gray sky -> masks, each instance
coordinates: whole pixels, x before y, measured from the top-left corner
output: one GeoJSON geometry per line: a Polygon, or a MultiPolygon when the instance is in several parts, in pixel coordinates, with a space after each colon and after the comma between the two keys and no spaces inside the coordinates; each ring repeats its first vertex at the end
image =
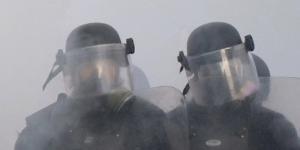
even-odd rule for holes
{"type": "Polygon", "coordinates": [[[142,68],[147,75],[152,86],[169,85],[182,89],[186,81],[184,74],[179,75],[179,65],[175,59],[179,50],[185,50],[186,39],[191,31],[199,25],[212,21],[224,21],[233,24],[240,31],[241,35],[252,34],[256,44],[255,52],[268,63],[273,75],[278,76],[300,76],[299,67],[300,63],[298,46],[300,31],[300,17],[299,0],[224,0],[187,0],[183,1],[177,0],[168,1],[156,0],[80,0],[32,0],[28,1],[6,0],[0,0],[0,15],[1,19],[0,38],[2,45],[0,64],[2,69],[0,81],[1,89],[0,110],[5,112],[0,114],[1,124],[0,135],[9,135],[0,137],[0,149],[12,149],[14,141],[17,136],[17,132],[23,128],[25,123],[24,118],[39,109],[55,101],[57,93],[62,90],[62,78],[58,78],[50,84],[47,91],[42,92],[41,87],[53,63],[57,49],[63,48],[66,37],[72,29],[81,24],[92,22],[102,22],[110,24],[118,30],[123,42],[128,37],[134,37],[136,45],[136,53],[132,58],[133,63],[142,68]]]}

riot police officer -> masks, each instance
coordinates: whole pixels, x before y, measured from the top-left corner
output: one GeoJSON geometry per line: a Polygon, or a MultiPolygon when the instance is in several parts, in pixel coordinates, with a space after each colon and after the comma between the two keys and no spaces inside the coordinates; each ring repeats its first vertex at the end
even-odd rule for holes
{"type": "Polygon", "coordinates": [[[15,145],[15,150],[89,150],[93,149],[120,150],[167,150],[169,147],[163,126],[163,122],[165,117],[164,112],[148,101],[134,95],[131,91],[132,86],[129,68],[130,64],[127,55],[134,53],[134,47],[132,39],[128,39],[126,44],[122,44],[119,36],[116,30],[109,25],[102,23],[90,23],[79,26],[72,31],[67,39],[65,53],[61,49],[57,55],[56,61],[44,86],[44,87],[62,70],[66,88],[66,94],[59,94],[57,102],[26,118],[27,125],[20,134],[15,145]]]}
{"type": "MultiPolygon", "coordinates": [[[[245,40],[243,43],[238,32],[232,25],[221,22],[215,22],[202,25],[193,31],[190,36],[187,43],[187,57],[181,51],[178,59],[186,71],[192,99],[187,106],[189,127],[190,149],[193,150],[199,149],[234,150],[252,149],[251,150],[275,150],[300,149],[296,131],[293,125],[281,114],[266,108],[256,101],[262,101],[268,97],[268,90],[262,90],[262,86],[270,90],[270,82],[264,82],[264,86],[260,85],[260,81],[258,76],[269,76],[269,70],[265,68],[267,65],[259,65],[255,68],[250,52],[254,50],[254,43],[251,35],[245,36],[245,40]]],[[[256,64],[259,64],[263,62],[255,56],[256,64]]],[[[176,110],[171,115],[176,117],[176,110]]]]}

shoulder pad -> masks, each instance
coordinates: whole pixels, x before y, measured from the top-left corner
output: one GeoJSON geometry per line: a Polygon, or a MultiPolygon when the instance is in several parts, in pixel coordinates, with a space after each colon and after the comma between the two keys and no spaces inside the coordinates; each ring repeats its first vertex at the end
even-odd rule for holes
{"type": "Polygon", "coordinates": [[[43,123],[49,122],[51,119],[53,111],[55,111],[55,109],[64,103],[66,99],[66,97],[64,93],[60,93],[58,96],[57,101],[42,109],[34,113],[26,118],[26,122],[27,126],[35,126],[40,124],[43,123]]]}
{"type": "Polygon", "coordinates": [[[35,126],[41,123],[42,122],[49,121],[51,117],[52,110],[54,109],[57,102],[54,103],[34,113],[26,118],[26,122],[27,126],[35,126]]]}

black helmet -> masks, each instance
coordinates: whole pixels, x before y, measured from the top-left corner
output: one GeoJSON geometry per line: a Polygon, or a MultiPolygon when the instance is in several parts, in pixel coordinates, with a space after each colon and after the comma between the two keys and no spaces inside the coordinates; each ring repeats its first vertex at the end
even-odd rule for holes
{"type": "Polygon", "coordinates": [[[209,105],[221,105],[228,101],[239,100],[243,100],[254,94],[258,86],[258,82],[257,73],[255,69],[255,66],[248,52],[254,50],[254,44],[251,35],[245,36],[245,42],[242,42],[239,32],[232,25],[221,22],[214,22],[202,25],[193,31],[189,37],[187,43],[187,56],[182,52],[179,53],[178,60],[182,65],[185,68],[193,96],[200,104],[209,105]]]}
{"type": "Polygon", "coordinates": [[[258,56],[254,54],[252,54],[252,57],[254,61],[256,68],[258,76],[259,77],[270,77],[271,74],[269,69],[267,65],[264,60],[263,60],[258,56]]]}
{"type": "MultiPolygon", "coordinates": [[[[73,75],[79,75],[79,70],[83,71],[90,66],[89,70],[94,70],[95,74],[97,69],[104,69],[102,67],[106,68],[112,70],[115,68],[115,77],[119,77],[118,75],[121,68],[122,68],[121,72],[128,67],[129,62],[127,56],[129,54],[134,54],[134,46],[132,38],[127,39],[125,44],[121,43],[121,41],[118,32],[114,28],[107,24],[101,23],[89,23],[80,26],[74,29],[69,35],[66,41],[66,49],[64,53],[63,50],[59,50],[56,57],[56,61],[53,66],[49,75],[43,87],[43,90],[52,78],[53,79],[59,72],[63,71],[64,76],[72,77],[72,82],[74,83],[75,78],[73,75]],[[107,68],[108,63],[112,67],[107,68]],[[55,66],[58,66],[55,70],[55,66]],[[104,66],[100,66],[100,65],[106,65],[104,66]]],[[[66,83],[70,84],[69,82],[66,83]]]]}
{"type": "Polygon", "coordinates": [[[258,76],[260,80],[260,90],[257,95],[257,97],[255,101],[255,103],[260,104],[262,103],[262,101],[266,100],[270,92],[271,82],[269,77],[271,76],[270,70],[269,69],[267,65],[264,60],[263,60],[258,56],[254,54],[252,54],[252,57],[254,61],[256,68],[258,76]]]}
{"type": "MultiPolygon", "coordinates": [[[[242,41],[239,33],[235,27],[227,23],[221,22],[213,22],[211,23],[205,24],[199,27],[192,32],[188,39],[187,44],[187,55],[190,56],[201,54],[228,47],[242,43],[242,41]]],[[[268,67],[264,61],[261,58],[254,54],[252,54],[252,57],[256,66],[258,76],[261,77],[268,77],[270,76],[270,72],[268,67]]]]}
{"type": "Polygon", "coordinates": [[[236,28],[231,25],[227,23],[221,22],[212,22],[214,23],[210,23],[202,25],[194,30],[190,35],[187,42],[187,55],[190,56],[197,55],[228,47],[230,47],[234,45],[241,44],[242,42],[240,35],[236,28]]]}
{"type": "Polygon", "coordinates": [[[71,51],[69,50],[90,46],[101,44],[121,43],[121,41],[118,33],[114,28],[107,24],[101,23],[89,23],[80,26],[74,29],[69,35],[66,42],[66,51],[71,51]]]}

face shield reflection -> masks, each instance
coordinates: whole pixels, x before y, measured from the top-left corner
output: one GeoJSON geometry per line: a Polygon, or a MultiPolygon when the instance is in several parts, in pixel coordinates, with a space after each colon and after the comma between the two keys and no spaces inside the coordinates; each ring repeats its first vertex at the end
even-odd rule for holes
{"type": "Polygon", "coordinates": [[[259,87],[257,76],[253,62],[252,58],[247,52],[243,44],[241,44],[236,46],[215,51],[198,56],[192,57],[188,57],[189,66],[191,67],[191,71],[188,71],[187,75],[189,76],[189,83],[191,86],[192,93],[195,100],[202,105],[220,105],[226,102],[236,100],[243,100],[247,97],[253,95],[259,87]]]}
{"type": "Polygon", "coordinates": [[[66,84],[66,89],[68,94],[72,97],[78,97],[95,96],[104,94],[112,92],[116,90],[131,90],[131,77],[129,71],[129,66],[128,59],[125,53],[125,46],[121,44],[111,44],[107,45],[104,45],[88,47],[75,52],[67,53],[66,61],[66,65],[64,67],[64,76],[66,84]]]}

